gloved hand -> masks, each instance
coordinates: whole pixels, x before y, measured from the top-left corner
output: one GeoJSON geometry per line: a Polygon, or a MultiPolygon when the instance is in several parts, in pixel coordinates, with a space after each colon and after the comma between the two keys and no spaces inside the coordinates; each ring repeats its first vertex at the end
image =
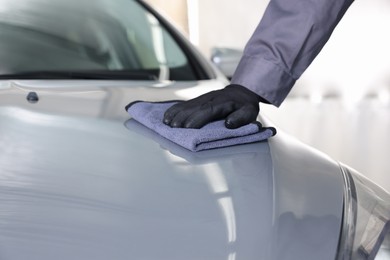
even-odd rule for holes
{"type": "Polygon", "coordinates": [[[175,104],[165,112],[163,122],[167,125],[178,128],[200,128],[213,121],[225,119],[225,126],[228,128],[233,129],[250,123],[256,120],[259,112],[259,102],[262,100],[260,96],[242,86],[232,84],[220,90],[210,92],[193,99],[175,104]]]}

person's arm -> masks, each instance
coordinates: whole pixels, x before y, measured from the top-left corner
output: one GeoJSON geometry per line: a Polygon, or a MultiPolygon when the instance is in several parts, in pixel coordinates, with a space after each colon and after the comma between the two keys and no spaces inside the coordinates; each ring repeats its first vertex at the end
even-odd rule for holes
{"type": "Polygon", "coordinates": [[[167,110],[164,116],[164,123],[172,127],[199,128],[212,121],[225,119],[226,128],[236,128],[255,121],[259,111],[259,102],[271,103],[276,106],[280,105],[286,97],[296,81],[315,58],[327,41],[336,26],[353,0],[271,0],[256,30],[247,44],[240,62],[234,74],[230,85],[221,90],[210,92],[191,100],[179,103],[167,110]]]}
{"type": "Polygon", "coordinates": [[[295,82],[312,62],[328,40],[337,24],[353,1],[349,0],[271,0],[260,23],[246,46],[241,60],[233,76],[231,83],[244,86],[257,94],[274,105],[279,106],[289,93],[295,82]]]}

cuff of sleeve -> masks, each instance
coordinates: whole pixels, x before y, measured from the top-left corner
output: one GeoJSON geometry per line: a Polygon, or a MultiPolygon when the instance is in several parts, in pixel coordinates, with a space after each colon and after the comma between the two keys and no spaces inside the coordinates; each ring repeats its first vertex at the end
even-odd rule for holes
{"type": "Polygon", "coordinates": [[[268,101],[275,106],[279,107],[288,94],[295,83],[295,79],[281,68],[270,61],[253,57],[243,56],[232,78],[231,83],[241,85],[254,92],[264,99],[268,101]]]}

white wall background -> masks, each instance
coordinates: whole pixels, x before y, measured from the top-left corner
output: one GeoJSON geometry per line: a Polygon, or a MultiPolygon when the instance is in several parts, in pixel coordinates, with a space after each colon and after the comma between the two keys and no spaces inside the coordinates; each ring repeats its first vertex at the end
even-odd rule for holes
{"type": "Polygon", "coordinates": [[[268,1],[262,0],[243,0],[239,1],[225,0],[194,0],[198,2],[199,8],[199,46],[201,50],[205,55],[209,56],[209,52],[212,47],[230,47],[240,49],[242,50],[261,18],[268,3],[268,1]]]}
{"type": "Polygon", "coordinates": [[[243,0],[239,2],[235,0],[145,0],[172,20],[180,30],[184,31],[197,47],[208,57],[210,53],[210,49],[216,46],[242,49],[260,20],[264,11],[268,1],[264,0],[243,0]]]}

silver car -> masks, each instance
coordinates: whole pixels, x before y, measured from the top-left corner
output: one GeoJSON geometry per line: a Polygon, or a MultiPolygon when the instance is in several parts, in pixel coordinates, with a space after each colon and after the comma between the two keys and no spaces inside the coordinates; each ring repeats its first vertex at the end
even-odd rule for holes
{"type": "MultiPolygon", "coordinates": [[[[243,260],[260,259],[281,260],[324,259],[389,259],[390,195],[352,169],[305,145],[278,129],[278,134],[267,141],[193,153],[172,143],[131,120],[124,107],[133,100],[155,101],[185,99],[225,86],[229,81],[208,61],[169,23],[145,3],[133,0],[0,0],[0,188],[0,260],[103,259],[178,259],[243,260]]],[[[266,118],[258,117],[265,125],[270,124],[266,118]]]]}

